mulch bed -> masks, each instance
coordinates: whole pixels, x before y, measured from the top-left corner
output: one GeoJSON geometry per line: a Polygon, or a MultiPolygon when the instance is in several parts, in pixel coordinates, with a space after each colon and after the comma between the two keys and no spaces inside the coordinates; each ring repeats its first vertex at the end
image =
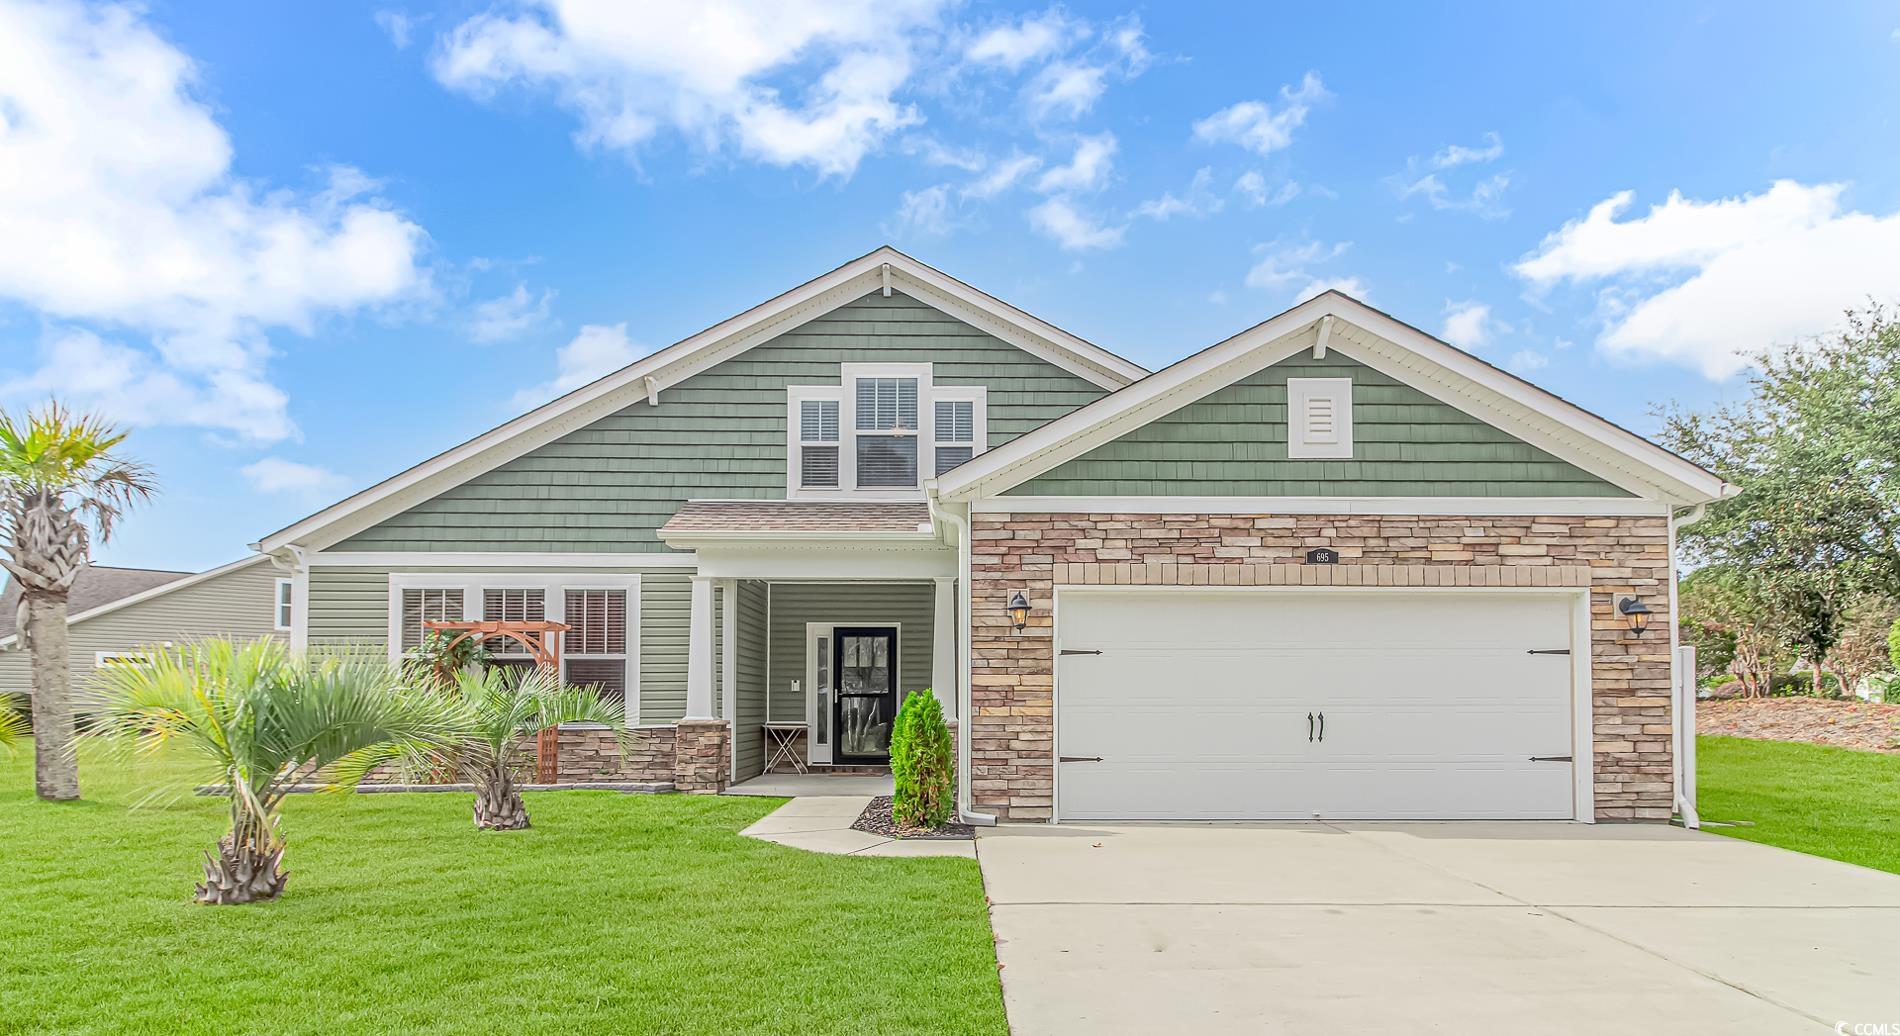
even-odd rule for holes
{"type": "Polygon", "coordinates": [[[855,822],[851,825],[852,829],[879,836],[907,839],[973,839],[974,828],[966,823],[952,822],[935,829],[901,828],[893,821],[893,799],[888,796],[879,796],[872,799],[855,822]]]}
{"type": "Polygon", "coordinates": [[[1810,743],[1866,751],[1900,753],[1900,705],[1880,704],[1855,700],[1840,701],[1809,698],[1790,698],[1705,700],[1695,705],[1698,734],[1810,743]]]}

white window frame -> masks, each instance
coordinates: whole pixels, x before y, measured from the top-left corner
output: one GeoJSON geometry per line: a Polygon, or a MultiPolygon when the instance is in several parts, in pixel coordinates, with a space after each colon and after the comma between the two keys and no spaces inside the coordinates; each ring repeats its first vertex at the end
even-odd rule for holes
{"type": "Polygon", "coordinates": [[[974,457],[988,450],[987,415],[987,390],[986,386],[935,385],[932,363],[840,363],[840,384],[825,386],[787,386],[787,499],[880,500],[906,500],[922,498],[924,485],[934,478],[936,441],[935,428],[935,404],[939,401],[968,401],[973,403],[974,457]],[[857,483],[857,381],[880,378],[915,379],[918,391],[918,442],[917,481],[914,486],[860,488],[857,483]],[[831,400],[839,403],[839,486],[835,488],[802,488],[802,402],[809,400],[831,400]]]}
{"type": "Polygon", "coordinates": [[[1352,382],[1350,378],[1288,378],[1287,383],[1287,452],[1290,459],[1350,459],[1353,455],[1352,382]],[[1319,398],[1331,399],[1334,412],[1334,436],[1323,441],[1310,438],[1306,419],[1310,401],[1319,398]]]}
{"type": "Polygon", "coordinates": [[[274,580],[273,627],[277,632],[290,632],[294,626],[294,580],[290,578],[278,578],[274,580]]]}
{"type": "Polygon", "coordinates": [[[846,477],[855,475],[854,444],[851,440],[851,431],[846,425],[846,407],[843,401],[844,387],[840,386],[792,386],[787,388],[788,398],[787,444],[788,498],[824,499],[838,497],[847,492],[852,483],[846,477]],[[802,437],[802,408],[805,401],[831,401],[839,404],[839,437],[836,443],[812,443],[812,445],[830,445],[838,448],[838,487],[803,487],[802,482],[802,465],[804,441],[802,437]],[[847,472],[846,455],[854,457],[852,466],[847,472]]]}
{"type": "Polygon", "coordinates": [[[932,435],[929,441],[929,473],[925,479],[936,478],[936,451],[939,446],[956,446],[969,445],[972,449],[972,459],[987,450],[987,386],[936,386],[930,403],[932,426],[932,435]],[[972,438],[969,443],[940,441],[936,437],[934,423],[936,402],[968,402],[972,404],[972,438]]]}
{"type": "MultiPolygon", "coordinates": [[[[627,594],[625,645],[624,703],[627,725],[639,724],[640,682],[641,583],[639,573],[533,572],[455,573],[403,572],[389,574],[387,648],[390,663],[401,663],[403,653],[401,647],[403,590],[413,589],[462,590],[465,620],[478,621],[482,618],[484,589],[542,589],[545,616],[548,621],[564,621],[566,590],[622,590],[627,594]]],[[[589,655],[581,656],[592,660],[609,656],[589,655]]]]}

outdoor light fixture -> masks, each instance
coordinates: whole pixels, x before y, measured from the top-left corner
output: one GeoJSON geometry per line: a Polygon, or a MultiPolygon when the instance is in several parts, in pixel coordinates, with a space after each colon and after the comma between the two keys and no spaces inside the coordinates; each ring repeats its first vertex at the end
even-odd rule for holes
{"type": "Polygon", "coordinates": [[[1641,637],[1648,627],[1652,611],[1641,600],[1633,596],[1617,598],[1616,608],[1627,620],[1633,636],[1641,637]]]}
{"type": "Polygon", "coordinates": [[[1029,603],[1023,593],[1018,590],[1010,599],[1007,606],[1009,617],[1015,631],[1019,633],[1025,628],[1030,607],[1029,603]]]}

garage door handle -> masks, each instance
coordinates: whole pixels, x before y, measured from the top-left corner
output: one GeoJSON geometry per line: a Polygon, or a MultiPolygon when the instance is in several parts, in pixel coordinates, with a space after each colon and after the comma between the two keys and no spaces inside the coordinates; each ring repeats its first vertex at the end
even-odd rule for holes
{"type": "Polygon", "coordinates": [[[1536,762],[1556,761],[1567,762],[1573,762],[1573,757],[1569,755],[1562,756],[1536,756],[1530,757],[1529,761],[1536,762]]]}
{"type": "Polygon", "coordinates": [[[1307,716],[1309,727],[1309,744],[1314,740],[1314,714],[1310,711],[1307,716]]]}
{"type": "Polygon", "coordinates": [[[1103,757],[1059,756],[1058,762],[1096,762],[1103,761],[1103,757]]]}
{"type": "Polygon", "coordinates": [[[1325,722],[1323,711],[1318,714],[1318,740],[1323,743],[1325,731],[1325,722]]]}

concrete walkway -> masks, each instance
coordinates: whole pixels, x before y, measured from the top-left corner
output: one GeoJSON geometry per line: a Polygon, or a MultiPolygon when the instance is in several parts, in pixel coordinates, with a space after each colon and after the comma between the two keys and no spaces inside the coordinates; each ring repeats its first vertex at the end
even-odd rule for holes
{"type": "Polygon", "coordinates": [[[1479,1032],[1595,1033],[1629,1031],[1756,1033],[1832,1032],[1837,1022],[1893,1022],[1900,1012],[1900,877],[1750,843],[1667,827],[1524,823],[1388,824],[1001,827],[978,833],[1011,1026],[1016,1034],[1208,1032],[1342,1033],[1479,1032]]]}
{"type": "MultiPolygon", "coordinates": [[[[975,843],[970,840],[932,839],[896,839],[858,831],[850,828],[874,796],[870,794],[801,794],[740,833],[747,836],[809,851],[846,855],[889,857],[914,857],[937,856],[975,858],[975,843]]],[[[890,778],[826,777],[806,778],[826,782],[822,790],[829,791],[833,782],[856,780],[890,782],[890,778]]],[[[785,794],[748,790],[760,782],[750,781],[728,790],[727,794],[785,794]]]]}

